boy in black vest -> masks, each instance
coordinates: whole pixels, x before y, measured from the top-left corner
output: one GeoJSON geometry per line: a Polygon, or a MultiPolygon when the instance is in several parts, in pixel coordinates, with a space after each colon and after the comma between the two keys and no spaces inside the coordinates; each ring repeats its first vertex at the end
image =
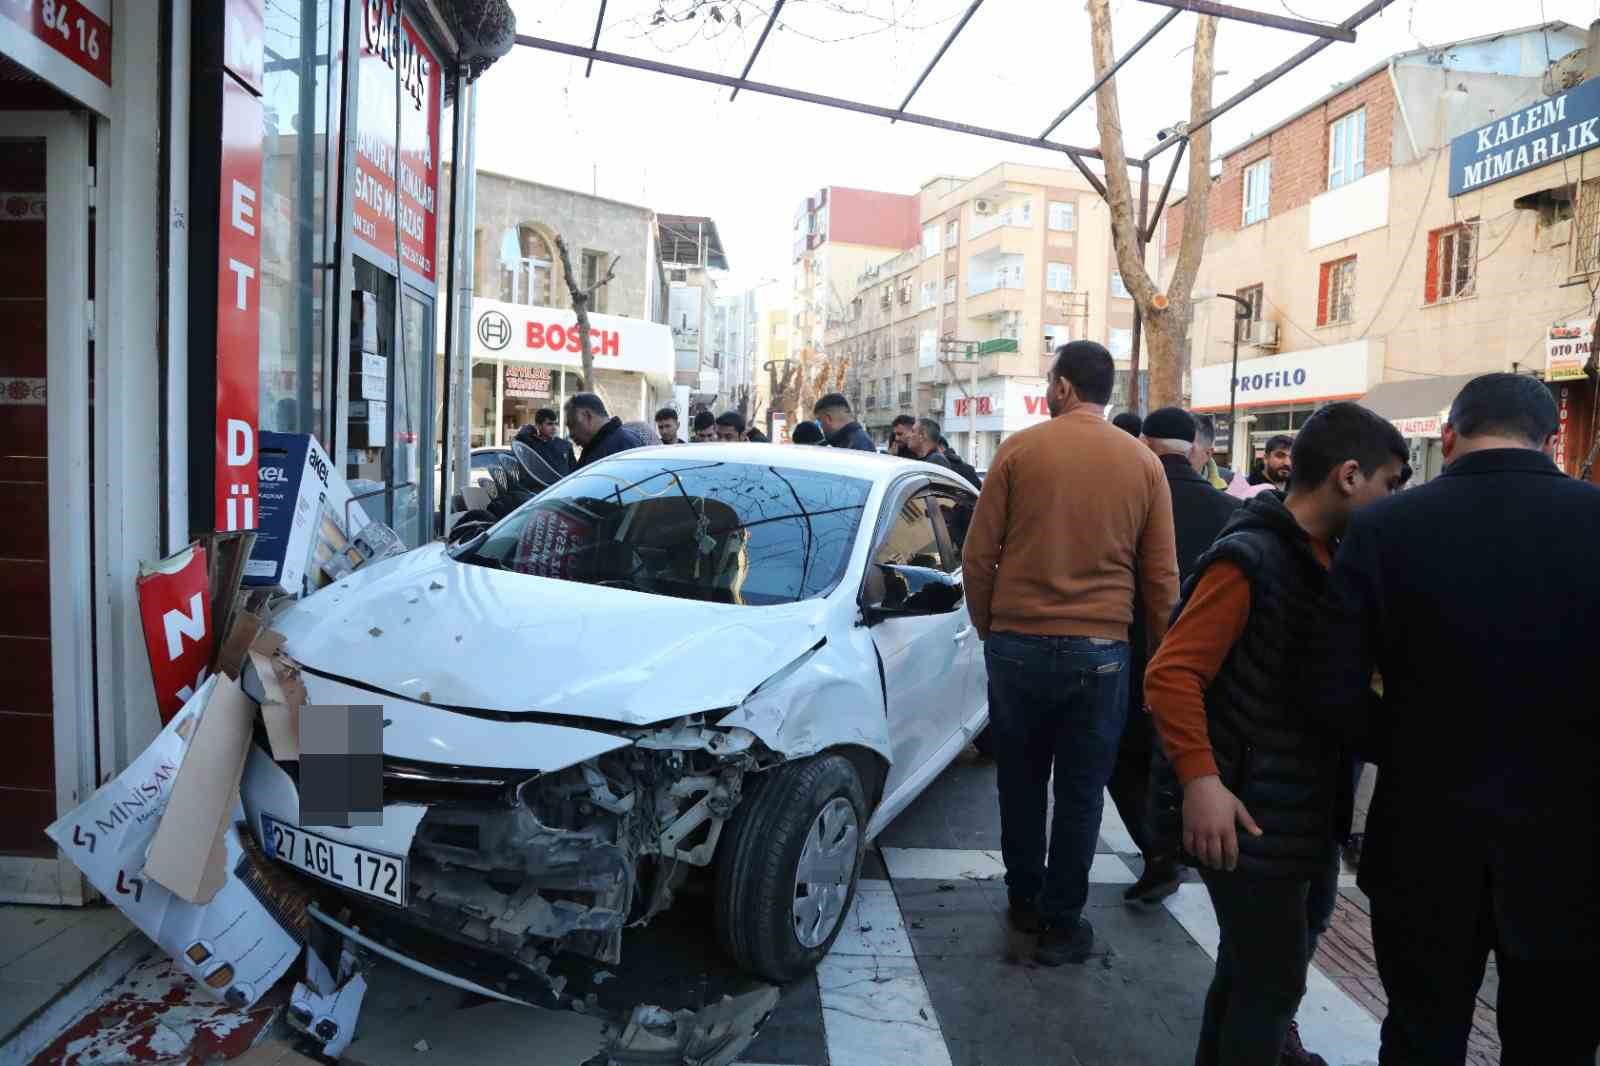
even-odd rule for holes
{"type": "MultiPolygon", "coordinates": [[[[1354,403],[1335,403],[1316,412],[1295,437],[1288,494],[1262,493],[1241,507],[1186,583],[1176,620],[1147,670],[1145,692],[1164,750],[1182,788],[1182,850],[1200,866],[1221,932],[1215,975],[1206,998],[1196,1066],[1326,1066],[1325,1060],[1304,1050],[1294,1024],[1317,934],[1328,920],[1337,873],[1335,839],[1342,753],[1336,742],[1302,715],[1295,656],[1313,625],[1334,546],[1352,512],[1397,490],[1408,477],[1406,442],[1388,421],[1354,403]]],[[[1177,808],[1157,795],[1151,822],[1155,835],[1175,835],[1177,808]]]]}

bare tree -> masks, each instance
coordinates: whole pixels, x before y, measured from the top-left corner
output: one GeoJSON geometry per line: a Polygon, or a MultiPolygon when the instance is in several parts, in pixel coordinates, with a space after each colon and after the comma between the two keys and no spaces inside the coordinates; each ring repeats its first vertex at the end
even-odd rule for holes
{"type": "MultiPolygon", "coordinates": [[[[1100,145],[1106,172],[1106,199],[1111,213],[1113,241],[1123,281],[1141,311],[1149,358],[1149,406],[1156,407],[1181,403],[1184,342],[1191,309],[1191,293],[1201,260],[1207,228],[1211,127],[1199,123],[1211,107],[1214,73],[1215,17],[1199,17],[1194,40],[1189,129],[1189,168],[1182,237],[1174,272],[1166,292],[1159,291],[1140,256],[1139,224],[1124,146],[1116,80],[1108,79],[1096,92],[1100,145]]],[[[1115,62],[1109,0],[1088,0],[1095,77],[1103,76],[1115,62]]],[[[1131,382],[1130,393],[1136,399],[1138,382],[1131,382]]]]}
{"type": "Polygon", "coordinates": [[[588,391],[598,391],[594,381],[593,354],[591,343],[591,329],[588,316],[588,308],[596,293],[614,279],[616,266],[621,257],[612,257],[606,275],[587,288],[581,287],[572,265],[568,248],[562,236],[558,233],[555,239],[565,281],[575,314],[579,333],[581,349],[581,387],[588,391]]]}

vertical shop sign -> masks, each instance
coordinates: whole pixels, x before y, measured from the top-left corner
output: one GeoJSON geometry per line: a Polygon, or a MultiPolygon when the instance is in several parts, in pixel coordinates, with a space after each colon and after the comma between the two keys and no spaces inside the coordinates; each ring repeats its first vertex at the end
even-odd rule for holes
{"type": "Polygon", "coordinates": [[[1566,384],[1562,384],[1558,387],[1556,396],[1558,409],[1558,428],[1554,459],[1555,464],[1564,472],[1570,473],[1568,466],[1569,443],[1571,436],[1571,407],[1573,386],[1566,384]]]}
{"type": "Polygon", "coordinates": [[[441,107],[441,71],[437,60],[410,22],[405,19],[398,63],[401,83],[401,105],[398,198],[401,259],[407,267],[428,281],[436,280],[434,259],[437,246],[438,145],[441,107]]]}
{"type": "MultiPolygon", "coordinates": [[[[264,114],[261,102],[230,67],[222,72],[222,114],[218,250],[215,479],[215,528],[226,531],[255,529],[258,491],[257,429],[259,409],[260,229],[260,197],[263,166],[264,114]]],[[[228,18],[228,36],[261,27],[260,2],[227,5],[231,17],[236,7],[255,6],[255,20],[228,18]]],[[[225,46],[226,58],[260,55],[260,45],[232,39],[225,46]]]]}
{"type": "Polygon", "coordinates": [[[391,259],[395,255],[397,204],[396,182],[397,128],[395,76],[400,40],[398,10],[393,0],[363,0],[356,135],[357,139],[353,223],[355,237],[391,259]]]}
{"type": "Polygon", "coordinates": [[[262,0],[225,0],[224,67],[257,96],[264,92],[264,14],[262,0]]]}

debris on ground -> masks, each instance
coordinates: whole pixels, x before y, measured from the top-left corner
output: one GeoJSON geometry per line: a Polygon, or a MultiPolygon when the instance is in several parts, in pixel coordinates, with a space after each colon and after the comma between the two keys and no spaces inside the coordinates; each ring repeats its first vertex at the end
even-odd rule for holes
{"type": "Polygon", "coordinates": [[[430,1045],[426,1039],[419,1039],[413,1046],[414,1051],[426,1053],[430,1050],[430,1045]]]}
{"type": "Polygon", "coordinates": [[[607,1049],[608,1066],[676,1066],[680,1063],[693,1063],[699,1066],[727,1066],[753,1041],[759,1029],[777,1004],[779,992],[777,986],[767,986],[736,997],[727,997],[696,1012],[686,1009],[671,1013],[654,1006],[635,1006],[626,1026],[607,1049]]]}
{"type": "Polygon", "coordinates": [[[367,987],[361,958],[352,944],[347,942],[340,948],[337,972],[331,970],[315,949],[309,947],[305,953],[306,981],[296,983],[292,991],[287,1016],[291,1027],[322,1044],[322,1054],[337,1060],[354,1038],[357,1018],[367,987]]]}

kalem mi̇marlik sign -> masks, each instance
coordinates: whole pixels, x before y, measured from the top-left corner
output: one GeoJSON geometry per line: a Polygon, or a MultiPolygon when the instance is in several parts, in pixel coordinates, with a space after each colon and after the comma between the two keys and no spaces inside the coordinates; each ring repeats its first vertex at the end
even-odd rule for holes
{"type": "Polygon", "coordinates": [[[1451,140],[1449,195],[1454,197],[1600,145],[1600,79],[1592,79],[1567,92],[1539,102],[1451,140]]]}

